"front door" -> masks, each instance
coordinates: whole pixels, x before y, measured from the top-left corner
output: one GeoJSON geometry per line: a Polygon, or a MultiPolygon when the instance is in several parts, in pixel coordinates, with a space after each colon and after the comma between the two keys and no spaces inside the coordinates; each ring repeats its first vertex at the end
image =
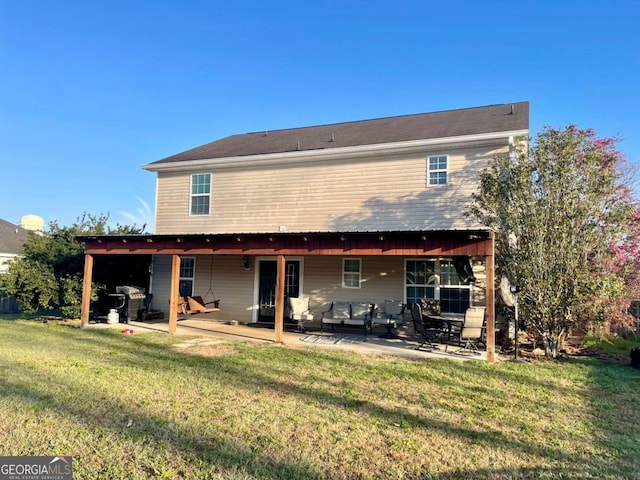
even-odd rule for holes
{"type": "MultiPolygon", "coordinates": [[[[269,322],[273,323],[275,320],[275,301],[277,268],[277,264],[275,260],[259,260],[259,303],[258,322],[269,322]]],[[[285,303],[289,297],[295,297],[299,296],[300,288],[300,260],[286,260],[285,265],[285,303]]]]}

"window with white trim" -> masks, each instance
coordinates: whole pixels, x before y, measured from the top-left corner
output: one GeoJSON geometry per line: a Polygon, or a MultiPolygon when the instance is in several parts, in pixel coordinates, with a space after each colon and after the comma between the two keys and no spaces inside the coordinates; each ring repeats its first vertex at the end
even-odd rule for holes
{"type": "Polygon", "coordinates": [[[437,156],[429,156],[427,160],[427,185],[446,185],[448,182],[448,155],[439,155],[437,156]]]}
{"type": "Polygon", "coordinates": [[[442,311],[456,313],[464,313],[470,305],[471,295],[471,285],[463,283],[460,279],[452,260],[440,260],[439,291],[439,298],[442,311]]]}
{"type": "Polygon", "coordinates": [[[342,288],[361,288],[361,258],[343,258],[343,277],[342,288]]]}
{"type": "Polygon", "coordinates": [[[191,175],[190,215],[209,215],[210,211],[211,173],[200,173],[191,175]]]}
{"type": "Polygon", "coordinates": [[[441,311],[445,313],[464,313],[471,303],[472,286],[461,281],[452,260],[448,259],[405,259],[405,290],[407,303],[413,303],[418,302],[422,299],[434,299],[440,301],[441,311]]]}
{"type": "Polygon", "coordinates": [[[435,298],[436,284],[436,260],[431,260],[415,259],[415,260],[405,260],[405,277],[406,299],[407,303],[415,303],[424,298],[435,298]]]}
{"type": "Polygon", "coordinates": [[[181,296],[193,296],[193,291],[195,275],[195,257],[181,257],[180,260],[179,294],[181,296]]]}

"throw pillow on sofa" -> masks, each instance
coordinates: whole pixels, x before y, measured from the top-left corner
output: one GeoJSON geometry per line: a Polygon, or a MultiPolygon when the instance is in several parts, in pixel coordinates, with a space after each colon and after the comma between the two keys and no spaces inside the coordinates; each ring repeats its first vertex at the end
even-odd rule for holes
{"type": "Polygon", "coordinates": [[[332,310],[332,319],[350,319],[350,304],[345,302],[334,302],[332,310]]]}

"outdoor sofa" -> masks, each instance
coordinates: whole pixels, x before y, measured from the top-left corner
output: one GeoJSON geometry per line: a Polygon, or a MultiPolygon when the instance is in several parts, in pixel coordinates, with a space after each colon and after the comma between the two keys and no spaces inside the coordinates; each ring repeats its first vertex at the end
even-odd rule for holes
{"type": "Polygon", "coordinates": [[[373,304],[364,302],[332,302],[328,310],[322,312],[321,317],[321,332],[324,332],[325,326],[330,325],[333,332],[336,326],[345,327],[361,327],[363,333],[366,339],[367,333],[367,329],[371,329],[371,317],[373,309],[373,304]]]}

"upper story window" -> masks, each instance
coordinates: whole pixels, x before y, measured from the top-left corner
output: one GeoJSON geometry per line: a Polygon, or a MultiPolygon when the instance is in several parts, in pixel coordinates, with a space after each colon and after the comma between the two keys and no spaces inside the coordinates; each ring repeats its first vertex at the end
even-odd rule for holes
{"type": "Polygon", "coordinates": [[[361,288],[361,258],[343,258],[343,288],[361,288]]]}
{"type": "Polygon", "coordinates": [[[428,185],[446,185],[448,180],[447,178],[448,174],[447,172],[448,166],[448,155],[439,155],[437,156],[429,156],[427,162],[427,180],[428,185]]]}
{"type": "Polygon", "coordinates": [[[209,215],[210,211],[211,173],[205,173],[203,174],[192,174],[191,179],[190,214],[193,215],[209,215]]]}

